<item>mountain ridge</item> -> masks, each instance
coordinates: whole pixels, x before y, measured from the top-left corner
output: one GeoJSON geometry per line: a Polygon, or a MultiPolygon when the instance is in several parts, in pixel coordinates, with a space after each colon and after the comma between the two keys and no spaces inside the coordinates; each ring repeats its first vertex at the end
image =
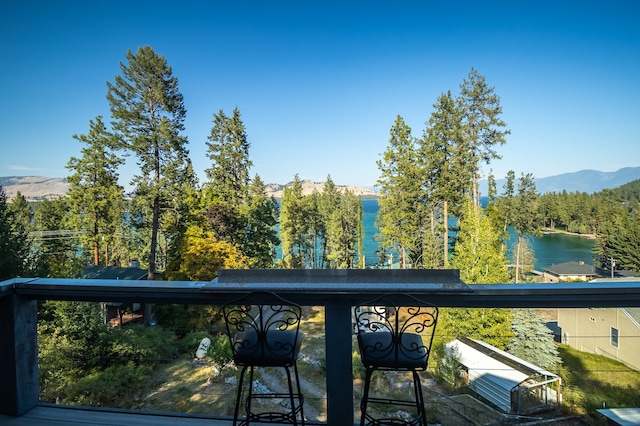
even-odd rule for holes
{"type": "MultiPolygon", "coordinates": [[[[588,169],[541,178],[534,178],[536,185],[537,192],[541,194],[564,191],[593,193],[608,189],[613,189],[640,178],[640,167],[626,167],[613,172],[605,172],[588,169]]],[[[65,179],[39,176],[9,176],[0,178],[0,183],[10,201],[19,191],[28,201],[39,201],[64,197],[70,185],[65,179]]],[[[349,190],[357,196],[365,198],[374,198],[379,195],[378,191],[363,187],[350,185],[336,185],[341,192],[349,190]]],[[[302,179],[303,195],[308,195],[315,191],[322,192],[325,183],[302,179]]],[[[277,198],[282,198],[285,187],[293,183],[284,184],[271,183],[266,185],[267,195],[277,198]]],[[[487,195],[487,179],[479,181],[481,195],[487,195]]],[[[496,179],[498,194],[502,193],[506,179],[496,179]]]]}
{"type": "MultiPolygon", "coordinates": [[[[605,189],[613,189],[635,180],[640,179],[640,167],[626,167],[613,172],[606,172],[590,169],[586,169],[574,172],[569,172],[547,177],[539,178],[534,178],[537,192],[541,194],[566,191],[568,192],[593,193],[599,192],[605,189]]],[[[487,179],[479,181],[480,191],[482,195],[488,194],[487,179]]],[[[503,192],[503,186],[507,179],[496,179],[496,182],[498,195],[503,192]]],[[[515,187],[520,176],[516,175],[515,187]]]]}

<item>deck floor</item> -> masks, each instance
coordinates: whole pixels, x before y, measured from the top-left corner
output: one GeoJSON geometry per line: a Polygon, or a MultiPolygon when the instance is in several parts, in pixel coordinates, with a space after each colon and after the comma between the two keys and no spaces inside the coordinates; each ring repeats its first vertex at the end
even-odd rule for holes
{"type": "Polygon", "coordinates": [[[190,416],[175,414],[123,411],[115,411],[100,409],[87,409],[75,407],[47,405],[39,405],[20,417],[16,417],[0,415],[0,425],[5,426],[74,426],[79,425],[112,426],[130,425],[141,426],[229,426],[233,423],[231,418],[210,417],[204,416],[190,416]]]}
{"type": "MultiPolygon", "coordinates": [[[[161,413],[82,407],[78,407],[47,404],[37,406],[22,416],[16,417],[0,415],[0,426],[76,426],[80,425],[95,426],[120,426],[124,425],[147,426],[232,426],[232,417],[197,415],[190,415],[171,413],[161,413]]],[[[306,421],[306,425],[322,425],[323,423],[306,421]]],[[[275,426],[281,423],[270,423],[275,426]]]]}

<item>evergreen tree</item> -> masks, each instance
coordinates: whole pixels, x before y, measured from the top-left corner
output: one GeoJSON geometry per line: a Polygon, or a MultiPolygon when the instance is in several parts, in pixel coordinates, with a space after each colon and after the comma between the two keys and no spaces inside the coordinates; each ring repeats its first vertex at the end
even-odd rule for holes
{"type": "Polygon", "coordinates": [[[135,197],[140,205],[150,206],[150,217],[141,217],[150,234],[148,246],[148,261],[149,279],[154,279],[157,263],[157,252],[160,246],[159,237],[163,228],[162,213],[172,200],[181,196],[184,180],[189,179],[190,161],[188,157],[187,140],[181,133],[184,129],[184,122],[186,114],[182,95],[178,88],[178,79],[172,75],[172,70],[164,57],[157,55],[151,47],[143,46],[135,54],[129,50],[126,55],[127,64],[120,63],[121,75],[117,75],[113,83],[107,82],[108,89],[107,98],[109,102],[113,119],[112,126],[119,141],[136,155],[141,172],[133,178],[132,183],[135,187],[135,197]]]}
{"type": "Polygon", "coordinates": [[[239,247],[243,239],[242,231],[245,227],[247,218],[243,216],[243,207],[248,203],[249,171],[252,164],[249,158],[249,150],[250,146],[239,110],[235,108],[232,117],[227,116],[222,110],[214,115],[213,126],[207,142],[207,155],[212,162],[211,167],[206,170],[208,180],[205,185],[205,202],[208,208],[207,215],[210,224],[219,239],[228,241],[239,247]]]}
{"type": "Polygon", "coordinates": [[[319,222],[318,230],[322,238],[321,243],[321,254],[322,262],[321,267],[331,267],[328,257],[329,250],[328,243],[327,229],[334,213],[339,209],[341,196],[340,191],[333,181],[330,175],[328,175],[322,191],[318,198],[317,206],[319,222]]]}
{"type": "Polygon", "coordinates": [[[217,201],[234,205],[242,204],[248,196],[249,179],[249,170],[252,166],[249,156],[250,143],[248,142],[245,127],[242,121],[239,109],[235,108],[231,117],[227,116],[222,109],[214,115],[213,124],[207,143],[207,155],[212,162],[211,167],[206,170],[208,181],[205,188],[207,202],[217,201]]]}
{"type": "Polygon", "coordinates": [[[278,223],[279,211],[278,203],[273,197],[267,196],[265,184],[256,173],[249,188],[249,202],[247,216],[247,225],[245,235],[245,241],[240,249],[247,257],[248,268],[270,268],[274,267],[276,252],[276,248],[280,243],[276,228],[278,223]]]}
{"type": "Polygon", "coordinates": [[[29,242],[28,235],[23,222],[17,215],[15,210],[9,207],[3,187],[0,184],[0,281],[20,276],[24,270],[27,257],[29,253],[29,242]]]}
{"type": "MultiPolygon", "coordinates": [[[[469,197],[466,201],[462,210],[461,215],[459,236],[456,243],[455,252],[451,262],[452,267],[460,270],[460,276],[463,281],[470,284],[487,284],[508,282],[508,261],[498,232],[494,229],[492,220],[483,214],[482,209],[478,208],[469,197]]],[[[481,340],[502,349],[509,343],[512,337],[511,326],[513,322],[509,310],[494,308],[456,308],[443,310],[442,322],[444,333],[453,337],[464,336],[481,340]]]]}
{"type": "Polygon", "coordinates": [[[468,198],[461,212],[461,216],[459,233],[455,248],[455,252],[451,262],[452,267],[460,270],[460,278],[467,283],[504,283],[508,281],[508,262],[505,249],[499,234],[493,226],[491,219],[484,214],[482,210],[474,207],[472,200],[468,198]]]}
{"type": "Polygon", "coordinates": [[[66,179],[71,184],[68,192],[71,224],[75,230],[82,231],[80,239],[82,246],[89,252],[93,252],[93,265],[100,265],[100,246],[104,245],[104,264],[109,265],[109,248],[113,246],[117,231],[122,228],[124,204],[124,190],[118,183],[117,167],[124,163],[124,159],[117,157],[114,153],[114,140],[103,124],[101,117],[97,117],[95,121],[90,121],[90,132],[86,135],[74,135],[74,139],[86,145],[81,149],[82,157],[78,158],[72,157],[66,167],[75,173],[66,179]]]}
{"type": "Polygon", "coordinates": [[[22,195],[20,191],[17,191],[16,195],[9,205],[9,209],[14,213],[15,219],[25,231],[29,231],[32,227],[33,215],[33,211],[23,195],[22,195]]]}
{"type": "Polygon", "coordinates": [[[29,261],[30,275],[35,276],[57,278],[75,278],[80,276],[81,269],[86,264],[76,255],[80,246],[76,236],[67,234],[70,227],[69,222],[69,214],[70,210],[67,198],[52,200],[46,200],[40,203],[34,212],[33,229],[36,235],[33,240],[32,253],[29,261]],[[52,231],[54,235],[49,235],[52,231]]]}
{"type": "Polygon", "coordinates": [[[434,110],[427,124],[421,144],[420,156],[422,160],[425,174],[424,183],[430,193],[429,197],[434,205],[442,208],[441,223],[443,246],[443,266],[448,268],[449,254],[449,218],[450,210],[454,215],[459,213],[464,194],[471,191],[472,176],[469,169],[466,165],[471,160],[468,152],[460,149],[464,147],[460,111],[449,90],[446,94],[442,94],[434,105],[434,110]]]}
{"type": "Polygon", "coordinates": [[[397,116],[396,120],[390,131],[390,138],[382,160],[378,160],[377,164],[381,174],[377,184],[380,188],[379,210],[376,222],[380,232],[379,236],[382,249],[386,252],[393,250],[398,252],[400,268],[408,268],[411,252],[416,248],[416,236],[420,236],[422,224],[429,223],[428,216],[423,204],[424,194],[421,187],[422,175],[419,163],[419,157],[415,139],[411,134],[411,128],[406,124],[401,116],[397,116]]]}
{"type": "Polygon", "coordinates": [[[619,218],[614,224],[607,229],[608,232],[600,238],[606,242],[604,246],[598,245],[601,258],[601,263],[607,265],[615,264],[614,269],[640,271],[640,216],[637,211],[619,218]]]}
{"type": "Polygon", "coordinates": [[[538,236],[541,234],[538,213],[538,196],[535,185],[535,182],[532,175],[523,173],[520,178],[518,186],[518,194],[513,212],[513,226],[517,234],[517,238],[515,254],[515,282],[518,283],[521,278],[523,268],[523,264],[522,260],[526,245],[525,239],[527,235],[538,236]]]}
{"type": "Polygon", "coordinates": [[[458,99],[462,113],[463,130],[465,135],[466,151],[470,153],[471,159],[466,166],[471,170],[473,178],[473,198],[475,205],[479,206],[478,181],[480,177],[480,166],[482,162],[489,164],[492,160],[502,158],[495,152],[495,147],[506,143],[506,136],[511,133],[506,129],[506,123],[501,119],[502,109],[499,98],[495,93],[495,89],[486,83],[486,78],[472,68],[467,77],[460,86],[461,92],[458,99]]]}
{"type": "Polygon", "coordinates": [[[283,267],[287,268],[296,269],[304,268],[308,266],[310,257],[310,245],[308,237],[309,231],[309,226],[307,210],[307,204],[303,198],[302,191],[302,184],[297,173],[291,185],[285,187],[281,204],[280,217],[280,234],[282,245],[283,267]]]}
{"type": "Polygon", "coordinates": [[[357,267],[357,257],[359,248],[363,238],[362,229],[362,202],[360,198],[355,196],[352,191],[347,191],[340,196],[338,208],[332,212],[327,225],[327,258],[331,267],[341,269],[352,268],[357,267]]]}
{"type": "Polygon", "coordinates": [[[534,309],[515,309],[512,328],[513,332],[513,339],[509,344],[506,349],[509,353],[544,369],[553,370],[562,363],[557,346],[553,339],[553,334],[544,321],[534,309]]]}

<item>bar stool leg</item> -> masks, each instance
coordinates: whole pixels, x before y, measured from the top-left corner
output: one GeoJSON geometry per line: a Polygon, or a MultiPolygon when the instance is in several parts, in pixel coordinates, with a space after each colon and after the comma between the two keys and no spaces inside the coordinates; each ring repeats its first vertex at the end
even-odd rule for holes
{"type": "Polygon", "coordinates": [[[235,405],[234,414],[233,426],[236,426],[237,424],[238,417],[239,413],[239,407],[241,402],[242,394],[242,388],[244,376],[247,368],[246,366],[241,369],[241,371],[238,385],[236,401],[235,405]]]}
{"type": "Polygon", "coordinates": [[[370,383],[372,375],[374,370],[367,368],[366,372],[363,396],[361,400],[361,418],[360,425],[363,426],[365,425],[366,413],[367,406],[370,387],[370,383]]]}

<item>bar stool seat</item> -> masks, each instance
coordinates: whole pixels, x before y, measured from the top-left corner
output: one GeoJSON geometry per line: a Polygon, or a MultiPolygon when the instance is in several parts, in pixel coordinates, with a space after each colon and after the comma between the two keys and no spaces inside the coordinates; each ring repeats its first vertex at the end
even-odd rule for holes
{"type": "Polygon", "coordinates": [[[438,316],[438,307],[409,295],[402,295],[393,297],[383,296],[355,307],[354,313],[360,356],[366,372],[363,395],[361,401],[361,425],[427,425],[426,412],[420,378],[417,372],[426,370],[438,316]],[[379,371],[411,372],[414,398],[410,399],[400,396],[392,396],[389,391],[385,397],[370,397],[372,379],[375,373],[379,371]],[[371,404],[382,410],[385,406],[400,407],[414,407],[416,413],[412,419],[402,419],[385,415],[374,417],[371,413],[371,404]]]}
{"type": "Polygon", "coordinates": [[[304,335],[299,329],[301,317],[301,307],[278,296],[271,292],[252,292],[223,306],[223,314],[235,364],[241,368],[234,411],[233,425],[238,424],[240,404],[244,400],[246,418],[239,425],[248,425],[252,422],[277,423],[305,424],[303,408],[304,400],[301,390],[297,366],[297,360],[304,335]],[[254,369],[258,367],[274,367],[283,368],[287,378],[287,392],[269,392],[262,390],[255,392],[254,387],[254,369]],[[265,399],[270,400],[283,399],[289,402],[288,410],[255,412],[255,401],[265,399]],[[244,389],[243,384],[247,370],[249,374],[249,382],[247,386],[247,396],[243,398],[244,389]],[[290,368],[294,372],[293,377],[290,368]]]}

